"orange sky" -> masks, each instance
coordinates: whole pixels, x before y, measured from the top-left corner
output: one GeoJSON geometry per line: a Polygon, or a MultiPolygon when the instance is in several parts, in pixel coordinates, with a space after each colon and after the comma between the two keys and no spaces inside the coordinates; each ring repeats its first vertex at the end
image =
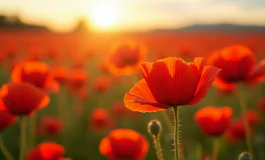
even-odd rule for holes
{"type": "Polygon", "coordinates": [[[265,0],[239,0],[235,1],[227,0],[143,0],[63,0],[4,0],[0,2],[0,13],[11,15],[15,13],[19,14],[23,21],[39,24],[43,24],[56,31],[68,31],[73,29],[78,17],[83,17],[88,20],[91,26],[94,30],[145,30],[161,28],[175,28],[197,23],[231,23],[248,24],[265,25],[265,0]]]}

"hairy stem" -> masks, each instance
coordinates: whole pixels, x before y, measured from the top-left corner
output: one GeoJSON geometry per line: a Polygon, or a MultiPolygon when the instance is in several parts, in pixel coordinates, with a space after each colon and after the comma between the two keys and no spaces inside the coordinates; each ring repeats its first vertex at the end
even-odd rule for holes
{"type": "Polygon", "coordinates": [[[178,109],[177,111],[178,107],[176,106],[173,107],[174,111],[174,150],[175,148],[174,153],[175,153],[174,155],[174,159],[177,160],[179,159],[178,142],[179,142],[179,123],[178,125],[179,118],[178,109]]]}
{"type": "Polygon", "coordinates": [[[154,141],[154,146],[156,151],[157,159],[160,160],[164,160],[162,151],[159,138],[154,136],[153,135],[154,141]]]}

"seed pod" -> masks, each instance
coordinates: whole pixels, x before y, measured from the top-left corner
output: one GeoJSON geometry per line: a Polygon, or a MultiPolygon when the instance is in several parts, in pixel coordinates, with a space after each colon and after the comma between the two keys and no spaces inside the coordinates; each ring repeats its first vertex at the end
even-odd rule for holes
{"type": "Polygon", "coordinates": [[[239,154],[238,160],[252,160],[252,158],[250,154],[251,153],[245,152],[243,152],[239,154]]]}
{"type": "Polygon", "coordinates": [[[156,120],[151,120],[148,124],[148,132],[153,136],[156,138],[158,138],[159,137],[162,130],[162,127],[160,121],[156,120]]]}

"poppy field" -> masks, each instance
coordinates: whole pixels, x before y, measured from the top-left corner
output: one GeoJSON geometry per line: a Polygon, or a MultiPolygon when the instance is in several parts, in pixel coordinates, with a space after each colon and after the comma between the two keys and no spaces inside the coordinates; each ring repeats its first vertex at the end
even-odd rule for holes
{"type": "Polygon", "coordinates": [[[122,33],[91,33],[83,32],[63,33],[35,30],[23,30],[1,29],[0,35],[0,160],[124,160],[172,160],[265,160],[265,84],[265,32],[193,31],[122,33]]]}

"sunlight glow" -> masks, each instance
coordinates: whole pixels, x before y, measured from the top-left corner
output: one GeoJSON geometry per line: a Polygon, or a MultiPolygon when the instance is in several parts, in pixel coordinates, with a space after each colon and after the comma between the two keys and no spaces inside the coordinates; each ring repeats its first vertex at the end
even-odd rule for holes
{"type": "Polygon", "coordinates": [[[111,26],[114,25],[117,20],[117,9],[109,4],[100,4],[96,6],[92,9],[91,17],[92,19],[96,25],[102,28],[106,28],[111,26]]]}

